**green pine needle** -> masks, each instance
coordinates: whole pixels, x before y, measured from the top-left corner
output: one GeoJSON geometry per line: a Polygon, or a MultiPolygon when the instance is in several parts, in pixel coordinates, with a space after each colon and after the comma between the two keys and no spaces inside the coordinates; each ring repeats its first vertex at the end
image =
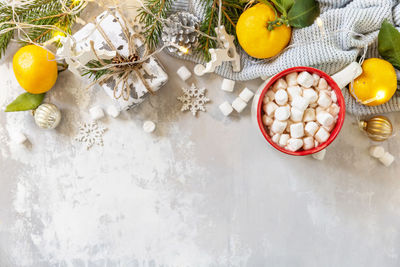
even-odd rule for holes
{"type": "MultiPolygon", "coordinates": [[[[88,70],[81,75],[83,76],[87,76],[90,78],[94,79],[95,81],[100,79],[103,75],[109,74],[111,72],[110,69],[106,68],[107,69],[97,70],[88,70]]],[[[91,68],[100,68],[104,66],[97,60],[92,60],[86,64],[86,67],[91,68]]],[[[110,60],[102,60],[107,64],[111,64],[112,61],[110,60]]]]}

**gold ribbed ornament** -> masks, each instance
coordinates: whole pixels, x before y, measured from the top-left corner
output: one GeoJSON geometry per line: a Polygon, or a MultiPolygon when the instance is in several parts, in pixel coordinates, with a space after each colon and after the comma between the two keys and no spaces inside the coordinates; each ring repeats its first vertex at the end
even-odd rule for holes
{"type": "Polygon", "coordinates": [[[388,118],[384,116],[375,116],[366,121],[360,121],[359,124],[360,128],[365,131],[368,137],[374,141],[378,141],[379,142],[384,141],[391,137],[393,133],[393,128],[392,124],[388,118]]]}

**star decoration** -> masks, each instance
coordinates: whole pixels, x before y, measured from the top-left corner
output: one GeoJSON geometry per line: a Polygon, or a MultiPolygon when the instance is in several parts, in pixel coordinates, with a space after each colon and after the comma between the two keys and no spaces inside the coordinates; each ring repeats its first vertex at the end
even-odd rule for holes
{"type": "Polygon", "coordinates": [[[176,99],[183,103],[183,105],[181,109],[182,113],[184,111],[190,110],[194,117],[198,113],[196,112],[201,111],[205,112],[206,111],[205,104],[210,101],[205,95],[206,89],[204,88],[197,88],[193,83],[190,88],[186,89],[187,88],[182,88],[184,94],[176,99]]]}
{"type": "Polygon", "coordinates": [[[91,122],[89,123],[81,123],[79,127],[79,132],[77,136],[76,135],[75,140],[85,144],[86,145],[86,149],[88,150],[94,145],[102,146],[104,145],[103,140],[103,135],[106,130],[107,130],[105,127],[99,126],[97,122],[91,122]]]}

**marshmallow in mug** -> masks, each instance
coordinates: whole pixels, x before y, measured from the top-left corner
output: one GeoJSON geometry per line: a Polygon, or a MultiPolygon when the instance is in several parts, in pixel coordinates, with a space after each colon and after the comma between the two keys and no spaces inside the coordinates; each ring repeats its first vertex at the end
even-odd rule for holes
{"type": "Polygon", "coordinates": [[[307,150],[312,149],[327,141],[330,137],[330,133],[336,125],[340,108],[337,104],[337,96],[326,80],[318,75],[304,71],[299,73],[295,72],[289,74],[275,82],[267,92],[263,100],[264,106],[263,124],[268,130],[272,138],[273,142],[286,149],[294,152],[302,149],[307,150]]]}

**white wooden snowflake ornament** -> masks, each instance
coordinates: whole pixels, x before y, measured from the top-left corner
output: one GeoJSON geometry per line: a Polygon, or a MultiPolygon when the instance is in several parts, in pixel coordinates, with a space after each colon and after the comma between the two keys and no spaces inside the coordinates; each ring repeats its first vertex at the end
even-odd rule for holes
{"type": "Polygon", "coordinates": [[[107,129],[107,128],[100,126],[99,126],[97,122],[91,122],[89,123],[81,123],[79,127],[79,132],[77,136],[76,135],[75,140],[85,144],[86,145],[86,149],[88,150],[94,145],[102,146],[104,145],[103,140],[103,135],[107,129]]]}
{"type": "Polygon", "coordinates": [[[234,72],[240,71],[240,56],[237,52],[236,47],[234,43],[234,36],[228,34],[226,31],[224,26],[220,26],[220,28],[215,28],[218,38],[223,42],[223,47],[216,49],[208,49],[211,56],[211,60],[204,66],[200,64],[196,65],[194,71],[197,76],[201,76],[206,73],[210,73],[215,71],[216,67],[220,66],[223,62],[227,61],[232,63],[232,68],[234,72]]]}
{"type": "Polygon", "coordinates": [[[205,88],[197,88],[193,83],[190,88],[182,88],[184,94],[176,99],[183,103],[183,105],[181,109],[182,113],[184,111],[190,110],[194,117],[198,113],[196,112],[201,111],[206,112],[205,104],[211,100],[209,99],[205,96],[206,90],[205,88]]]}

